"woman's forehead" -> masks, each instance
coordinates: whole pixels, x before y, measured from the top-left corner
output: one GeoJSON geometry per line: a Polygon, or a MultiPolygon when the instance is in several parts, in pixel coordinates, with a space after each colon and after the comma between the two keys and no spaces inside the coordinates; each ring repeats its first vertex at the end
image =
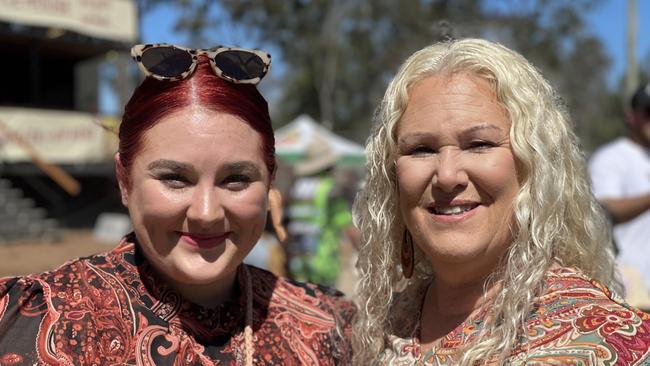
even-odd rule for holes
{"type": "Polygon", "coordinates": [[[222,155],[243,155],[249,158],[256,157],[262,159],[262,152],[260,148],[262,143],[259,133],[237,116],[205,109],[192,109],[188,108],[174,113],[162,118],[150,129],[144,134],[141,154],[151,154],[171,156],[177,155],[192,157],[199,157],[203,155],[217,154],[222,155]]]}
{"type": "Polygon", "coordinates": [[[439,127],[444,129],[455,128],[473,128],[479,125],[489,124],[496,125],[504,130],[509,130],[510,123],[505,106],[498,99],[491,83],[476,75],[470,73],[452,74],[435,74],[424,79],[413,85],[409,93],[409,98],[404,112],[399,121],[398,132],[409,127],[428,128],[439,127]]]}

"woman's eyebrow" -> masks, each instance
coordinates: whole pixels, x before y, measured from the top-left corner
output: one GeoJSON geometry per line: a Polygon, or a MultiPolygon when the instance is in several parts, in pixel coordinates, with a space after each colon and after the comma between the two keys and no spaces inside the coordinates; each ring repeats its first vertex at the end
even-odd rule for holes
{"type": "Polygon", "coordinates": [[[502,138],[507,136],[508,131],[496,125],[488,123],[484,123],[482,124],[476,125],[468,128],[460,132],[460,136],[464,138],[471,138],[475,136],[492,136],[492,138],[502,138]]]}
{"type": "Polygon", "coordinates": [[[245,172],[258,172],[260,171],[260,167],[255,163],[251,161],[235,161],[237,162],[232,162],[225,165],[225,168],[230,171],[245,172]]]}
{"type": "MultiPolygon", "coordinates": [[[[489,123],[483,123],[478,125],[473,126],[461,131],[461,135],[470,135],[478,131],[485,130],[494,130],[498,132],[503,132],[504,129],[496,125],[489,123]]],[[[432,136],[432,134],[428,132],[412,132],[414,133],[409,133],[399,138],[397,142],[398,144],[402,144],[407,143],[412,139],[418,139],[427,138],[432,136]]]]}
{"type": "Polygon", "coordinates": [[[410,140],[417,139],[426,138],[431,136],[431,133],[427,132],[411,132],[413,133],[408,133],[400,137],[397,142],[399,144],[405,144],[409,142],[410,140]]]}
{"type": "Polygon", "coordinates": [[[487,129],[496,130],[500,132],[504,131],[503,130],[502,128],[493,124],[487,123],[483,123],[485,124],[481,124],[473,126],[463,131],[463,134],[470,134],[478,131],[487,129]]]}
{"type": "Polygon", "coordinates": [[[192,165],[187,163],[180,162],[172,160],[160,159],[152,162],[147,166],[148,170],[164,169],[173,170],[188,170],[192,169],[192,165]]]}

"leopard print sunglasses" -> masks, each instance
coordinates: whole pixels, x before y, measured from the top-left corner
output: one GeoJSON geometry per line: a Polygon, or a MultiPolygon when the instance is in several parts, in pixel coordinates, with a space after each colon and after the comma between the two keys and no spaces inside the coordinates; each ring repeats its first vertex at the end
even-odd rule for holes
{"type": "Polygon", "coordinates": [[[271,57],[268,53],[258,50],[220,46],[210,49],[191,49],[176,45],[162,44],[140,44],[132,47],[131,54],[146,77],[152,77],[158,80],[173,81],[184,79],[193,73],[196,67],[199,55],[204,55],[208,57],[211,66],[216,75],[233,83],[242,84],[258,84],[270,69],[271,57]]]}

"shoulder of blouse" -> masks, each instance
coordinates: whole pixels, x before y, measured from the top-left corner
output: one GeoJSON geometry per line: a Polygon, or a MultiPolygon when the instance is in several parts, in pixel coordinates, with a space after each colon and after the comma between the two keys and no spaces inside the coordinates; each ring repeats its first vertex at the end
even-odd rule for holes
{"type": "MultiPolygon", "coordinates": [[[[28,294],[36,292],[42,293],[42,290],[35,276],[14,276],[10,277],[0,278],[0,307],[7,302],[9,297],[19,296],[23,296],[23,294],[28,294]]],[[[0,309],[0,314],[2,314],[2,309],[0,309]]]]}
{"type": "Polygon", "coordinates": [[[45,295],[44,284],[35,277],[25,276],[18,277],[9,277],[0,279],[0,357],[6,357],[2,354],[2,350],[11,348],[15,343],[18,338],[22,340],[29,339],[31,340],[36,339],[38,327],[28,326],[28,324],[37,324],[41,322],[43,310],[47,309],[45,295]]]}
{"type": "MultiPolygon", "coordinates": [[[[317,347],[327,354],[338,364],[349,364],[352,356],[352,349],[350,341],[352,332],[352,322],[355,312],[353,302],[345,298],[343,293],[337,290],[317,284],[297,282],[283,277],[278,277],[267,271],[249,265],[255,294],[265,299],[269,314],[268,318],[272,318],[276,322],[289,324],[301,337],[311,338],[313,342],[322,343],[317,347]],[[317,338],[315,334],[321,334],[317,338]]],[[[256,298],[256,303],[260,301],[256,298]]]]}
{"type": "Polygon", "coordinates": [[[284,277],[279,277],[268,271],[253,266],[247,265],[251,273],[253,280],[253,286],[259,290],[266,288],[269,296],[273,298],[281,298],[284,303],[290,303],[296,305],[296,309],[305,308],[299,305],[314,306],[334,316],[342,317],[348,324],[355,312],[355,308],[353,302],[345,297],[343,293],[333,288],[313,283],[295,281],[284,277]]]}
{"type": "Polygon", "coordinates": [[[52,270],[40,273],[9,277],[0,278],[0,324],[5,322],[4,326],[7,326],[6,321],[12,318],[10,313],[23,314],[38,310],[44,313],[47,309],[47,296],[50,296],[52,287],[67,281],[74,277],[81,270],[89,264],[106,255],[104,254],[98,254],[92,256],[84,257],[71,260],[52,270]]]}
{"type": "Polygon", "coordinates": [[[31,274],[0,279],[0,349],[12,349],[16,344],[17,339],[24,341],[37,339],[39,328],[36,324],[40,324],[45,317],[53,310],[51,298],[53,290],[59,280],[74,272],[74,266],[79,264],[80,260],[75,260],[66,263],[54,270],[37,274],[31,274]]]}
{"type": "Polygon", "coordinates": [[[35,273],[23,275],[0,278],[0,298],[4,298],[7,296],[33,296],[40,293],[43,293],[43,289],[48,287],[48,284],[55,282],[58,277],[75,271],[75,267],[88,258],[79,258],[67,262],[52,270],[40,273],[35,273]]]}
{"type": "Polygon", "coordinates": [[[603,284],[585,275],[579,270],[572,268],[561,268],[551,272],[545,281],[546,290],[536,301],[535,310],[527,322],[527,331],[530,336],[513,351],[514,359],[525,358],[527,362],[539,362],[543,365],[546,361],[555,360],[562,356],[568,359],[590,356],[604,363],[632,365],[650,364],[650,315],[630,306],[620,297],[603,284]]]}

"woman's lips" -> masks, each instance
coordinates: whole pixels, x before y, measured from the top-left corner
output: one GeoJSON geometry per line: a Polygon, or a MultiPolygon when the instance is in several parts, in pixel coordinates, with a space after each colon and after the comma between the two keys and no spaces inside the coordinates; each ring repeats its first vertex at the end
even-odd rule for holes
{"type": "Polygon", "coordinates": [[[196,234],[181,232],[179,232],[180,238],[187,244],[193,247],[204,249],[210,249],[224,244],[230,233],[214,234],[196,234]]]}
{"type": "Polygon", "coordinates": [[[479,204],[467,204],[463,203],[464,207],[460,212],[454,212],[440,213],[438,209],[429,208],[428,210],[431,215],[432,219],[436,222],[444,224],[448,224],[459,223],[464,221],[472,217],[476,214],[477,210],[480,206],[479,204]]]}

